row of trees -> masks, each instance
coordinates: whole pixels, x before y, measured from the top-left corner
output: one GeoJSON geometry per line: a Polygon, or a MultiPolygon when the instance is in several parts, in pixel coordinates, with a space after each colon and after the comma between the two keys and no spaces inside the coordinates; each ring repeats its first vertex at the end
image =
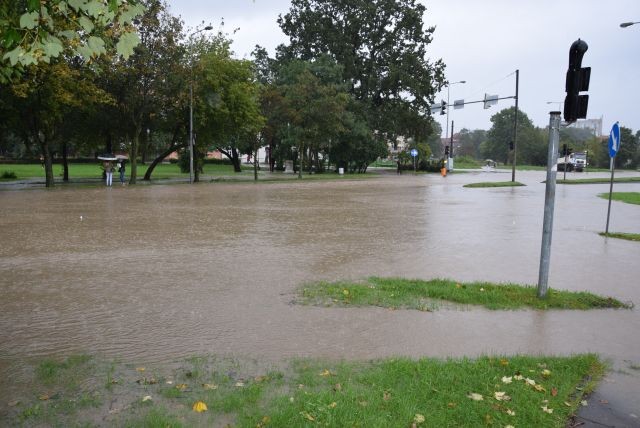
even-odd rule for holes
{"type": "Polygon", "coordinates": [[[64,179],[68,180],[68,159],[122,151],[129,153],[131,182],[136,183],[138,162],[152,162],[143,179],[150,179],[154,167],[172,151],[185,151],[189,140],[189,110],[193,102],[195,139],[194,157],[197,182],[206,151],[216,149],[228,157],[239,172],[241,154],[256,154],[260,147],[269,147],[273,168],[282,167],[285,159],[293,159],[305,168],[324,171],[328,158],[333,166],[363,172],[372,161],[387,153],[387,144],[403,137],[416,147],[424,147],[436,132],[428,107],[445,82],[442,61],[428,62],[427,51],[434,29],[423,27],[424,7],[415,0],[342,1],[338,0],[293,0],[290,10],[277,21],[292,42],[278,47],[275,59],[257,45],[251,60],[233,58],[230,36],[221,30],[211,36],[207,31],[185,30],[182,20],[172,15],[163,0],[119,1],[102,2],[98,0],[38,2],[22,0],[1,9],[4,27],[12,36],[4,42],[0,99],[0,156],[44,158],[47,186],[53,185],[52,163],[59,160],[64,165],[64,179]],[[42,44],[26,46],[17,42],[18,37],[32,32],[42,37],[42,44]],[[39,14],[48,18],[34,21],[30,18],[39,14]],[[38,24],[49,31],[38,32],[38,24]]]}
{"type": "MultiPolygon", "coordinates": [[[[463,129],[457,134],[458,146],[455,156],[467,156],[477,159],[492,159],[499,162],[511,163],[513,154],[510,145],[513,141],[513,130],[515,106],[498,112],[491,118],[492,126],[488,131],[463,129]]],[[[518,164],[545,166],[547,162],[548,140],[548,129],[535,127],[532,122],[525,113],[519,110],[518,118],[517,159],[518,164]]],[[[576,152],[587,152],[590,166],[605,168],[609,167],[609,158],[607,140],[595,135],[589,130],[567,127],[560,130],[560,147],[565,144],[576,152]]],[[[629,128],[621,127],[621,136],[622,144],[615,160],[617,168],[630,168],[634,169],[640,167],[640,130],[635,133],[629,128]]]]}

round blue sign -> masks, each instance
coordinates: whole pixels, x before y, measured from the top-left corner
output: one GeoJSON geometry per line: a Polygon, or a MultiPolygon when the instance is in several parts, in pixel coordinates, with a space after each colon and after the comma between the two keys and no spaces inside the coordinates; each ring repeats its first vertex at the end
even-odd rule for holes
{"type": "Polygon", "coordinates": [[[621,142],[620,139],[620,129],[617,121],[612,128],[609,136],[609,140],[608,144],[610,157],[615,157],[620,147],[621,142]]]}
{"type": "Polygon", "coordinates": [[[416,157],[418,155],[418,151],[416,149],[412,149],[410,153],[412,157],[416,157]]]}

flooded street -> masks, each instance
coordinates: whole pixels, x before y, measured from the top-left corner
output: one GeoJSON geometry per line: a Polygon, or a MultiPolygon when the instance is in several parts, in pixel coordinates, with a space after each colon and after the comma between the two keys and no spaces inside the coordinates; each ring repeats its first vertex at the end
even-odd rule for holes
{"type": "MultiPolygon", "coordinates": [[[[566,354],[595,351],[621,368],[626,360],[640,365],[640,314],[639,310],[533,311],[441,310],[433,313],[375,308],[322,308],[291,304],[297,287],[309,281],[397,276],[426,279],[444,277],[465,281],[479,280],[537,284],[545,187],[545,171],[516,173],[525,188],[463,189],[463,183],[510,180],[510,173],[475,172],[449,175],[386,175],[366,180],[144,186],[103,188],[65,188],[0,192],[0,386],[15,372],[16,363],[27,358],[87,353],[134,362],[163,362],[198,354],[242,355],[273,361],[298,356],[363,359],[400,355],[438,357],[487,354],[566,354]]],[[[640,243],[599,237],[606,223],[607,201],[595,196],[608,191],[609,185],[557,186],[550,280],[550,288],[589,291],[640,304],[640,243]]],[[[640,232],[640,207],[613,201],[610,230],[616,232],[640,232]]],[[[638,191],[638,184],[615,184],[614,191],[638,191]]],[[[569,174],[574,179],[608,174],[569,174]]],[[[631,383],[626,390],[640,394],[631,383]]]]}

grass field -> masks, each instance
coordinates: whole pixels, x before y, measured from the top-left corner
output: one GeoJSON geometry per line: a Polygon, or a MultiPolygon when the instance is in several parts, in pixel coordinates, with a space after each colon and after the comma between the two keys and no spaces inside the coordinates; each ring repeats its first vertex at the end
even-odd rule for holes
{"type": "MultiPolygon", "coordinates": [[[[611,196],[612,200],[624,202],[626,203],[640,205],[640,192],[613,192],[611,196]]],[[[610,194],[606,193],[602,193],[598,195],[601,198],[608,200],[610,194]]]]}
{"type": "Polygon", "coordinates": [[[541,310],[550,309],[576,309],[581,310],[597,308],[631,308],[632,304],[624,303],[612,298],[598,296],[585,292],[573,292],[551,289],[544,300],[536,297],[536,288],[511,284],[495,284],[483,282],[464,283],[443,279],[436,279],[427,281],[396,278],[383,278],[373,277],[361,282],[321,282],[304,286],[300,291],[300,303],[306,304],[350,306],[377,306],[391,308],[405,308],[432,311],[451,303],[465,305],[480,305],[492,310],[506,309],[511,310],[529,308],[541,310]]]}
{"type": "Polygon", "coordinates": [[[44,360],[32,369],[28,389],[8,403],[5,422],[10,426],[86,426],[169,427],[212,426],[262,427],[354,426],[371,427],[511,426],[518,427],[565,427],[587,393],[593,390],[605,371],[605,365],[593,353],[568,357],[524,356],[501,356],[439,360],[430,358],[418,359],[394,358],[364,362],[300,359],[282,364],[277,368],[262,367],[258,364],[214,357],[192,357],[177,364],[149,366],[100,361],[85,355],[73,356],[63,360],[44,360]]]}

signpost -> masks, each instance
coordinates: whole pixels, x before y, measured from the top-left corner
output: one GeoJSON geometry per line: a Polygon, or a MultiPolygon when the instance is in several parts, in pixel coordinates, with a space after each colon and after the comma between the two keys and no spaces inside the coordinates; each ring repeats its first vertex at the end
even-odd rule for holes
{"type": "Polygon", "coordinates": [[[416,149],[412,149],[410,152],[410,153],[413,158],[414,168],[414,172],[416,172],[416,159],[418,155],[418,151],[416,149]]]}
{"type": "Polygon", "coordinates": [[[611,176],[609,197],[607,217],[605,234],[609,234],[609,225],[611,206],[613,184],[614,180],[615,162],[615,156],[616,156],[621,144],[619,123],[617,121],[613,126],[610,132],[608,144],[610,159],[611,176]]]}

